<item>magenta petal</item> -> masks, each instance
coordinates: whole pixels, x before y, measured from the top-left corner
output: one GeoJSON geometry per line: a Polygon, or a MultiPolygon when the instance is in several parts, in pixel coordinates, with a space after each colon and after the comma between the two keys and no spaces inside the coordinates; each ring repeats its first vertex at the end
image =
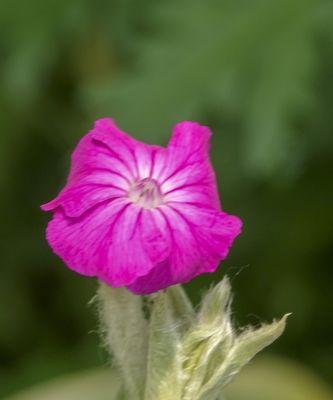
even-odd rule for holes
{"type": "Polygon", "coordinates": [[[162,189],[166,196],[166,202],[171,201],[179,201],[184,202],[197,203],[209,208],[213,208],[220,209],[220,205],[216,182],[215,174],[209,159],[210,141],[211,133],[209,129],[196,123],[187,121],[177,124],[174,128],[172,136],[168,146],[168,155],[166,161],[166,166],[161,175],[162,189]]]}
{"type": "Polygon", "coordinates": [[[147,274],[153,266],[152,262],[143,247],[141,236],[139,218],[141,210],[127,201],[117,199],[112,202],[101,205],[90,211],[85,215],[79,218],[67,218],[61,210],[55,212],[54,218],[49,224],[47,231],[47,238],[55,253],[62,258],[70,268],[83,275],[96,275],[102,280],[115,287],[130,284],[139,276],[147,274]]]}
{"type": "Polygon", "coordinates": [[[234,240],[240,234],[242,222],[238,218],[219,211],[204,209],[193,206],[188,206],[184,207],[164,207],[160,211],[164,217],[169,228],[165,237],[170,236],[172,243],[170,255],[165,261],[160,263],[145,276],[139,278],[127,288],[137,294],[147,294],[167,287],[179,283],[184,283],[205,272],[214,272],[222,260],[225,259],[234,240]]]}
{"type": "Polygon", "coordinates": [[[110,243],[109,247],[106,251],[103,265],[101,265],[97,275],[99,279],[114,287],[129,285],[139,277],[148,274],[154,265],[144,247],[142,240],[140,227],[142,223],[142,209],[134,205],[130,205],[122,214],[117,221],[110,235],[110,243]]]}
{"type": "Polygon", "coordinates": [[[91,132],[92,137],[99,143],[104,145],[111,155],[116,155],[123,164],[123,169],[129,172],[131,176],[136,179],[151,176],[153,167],[154,157],[156,151],[163,150],[161,147],[152,145],[147,145],[132,138],[118,128],[112,119],[104,118],[96,122],[94,128],[91,132]]]}
{"type": "Polygon", "coordinates": [[[86,211],[100,203],[106,200],[123,197],[126,191],[121,185],[116,186],[117,183],[113,180],[110,174],[96,174],[97,180],[95,184],[92,179],[87,179],[93,177],[93,173],[80,181],[80,183],[74,184],[68,184],[60,193],[57,198],[46,204],[41,207],[44,211],[49,211],[61,206],[68,217],[78,217],[86,211]],[[103,177],[107,177],[104,184],[103,183],[103,177]]]}
{"type": "Polygon", "coordinates": [[[183,283],[204,272],[214,272],[221,260],[225,259],[234,240],[241,230],[240,220],[221,211],[215,176],[209,159],[210,129],[193,122],[183,122],[176,125],[167,148],[141,143],[120,130],[111,119],[97,120],[91,131],[81,139],[72,156],[71,169],[66,186],[54,200],[42,206],[42,210],[55,212],[47,230],[47,239],[54,252],[73,270],[83,275],[94,276],[114,287],[125,286],[135,293],[142,294],[150,293],[178,283],[183,283]]]}
{"type": "Polygon", "coordinates": [[[82,138],[72,155],[71,169],[67,184],[57,197],[57,198],[42,206],[42,210],[49,211],[61,206],[68,217],[78,217],[90,208],[103,201],[124,196],[127,192],[130,184],[133,179],[131,173],[128,162],[121,159],[127,155],[125,146],[116,148],[116,151],[110,151],[93,138],[96,134],[105,135],[105,130],[112,137],[113,133],[116,138],[120,135],[116,129],[114,133],[110,129],[106,121],[102,120],[96,122],[94,129],[88,134],[82,138]]]}
{"type": "Polygon", "coordinates": [[[134,161],[132,158],[126,159],[130,153],[135,140],[119,130],[115,125],[111,119],[102,119],[96,121],[93,128],[88,134],[83,137],[72,154],[70,175],[69,173],[68,183],[80,181],[82,177],[88,175],[91,171],[100,172],[111,172],[126,182],[131,178],[134,171],[134,161]],[[112,149],[103,142],[113,142],[115,144],[112,149]]]}
{"type": "Polygon", "coordinates": [[[105,118],[97,121],[96,120],[94,128],[90,133],[90,135],[98,145],[105,149],[105,153],[120,163],[122,171],[134,178],[138,176],[138,167],[134,149],[138,142],[119,129],[111,118],[105,118]]]}
{"type": "Polygon", "coordinates": [[[155,265],[166,260],[172,250],[171,245],[170,235],[168,233],[168,227],[165,220],[158,210],[154,209],[149,209],[151,210],[144,209],[141,216],[140,225],[141,238],[143,245],[143,247],[148,254],[151,261],[155,265]]]}
{"type": "Polygon", "coordinates": [[[132,284],[127,286],[128,289],[135,294],[140,295],[145,295],[153,293],[170,286],[180,282],[175,281],[175,279],[172,275],[172,272],[170,268],[170,264],[169,259],[156,265],[147,275],[137,278],[132,284]]]}
{"type": "Polygon", "coordinates": [[[110,233],[118,215],[128,206],[128,202],[117,199],[110,203],[106,203],[90,210],[82,216],[77,218],[68,218],[61,208],[57,209],[47,228],[47,239],[54,252],[66,263],[68,267],[78,272],[83,275],[96,275],[100,267],[104,265],[105,259],[105,254],[110,243],[110,233]]]}
{"type": "Polygon", "coordinates": [[[110,118],[96,121],[94,128],[82,139],[73,153],[70,174],[66,186],[54,200],[42,206],[42,210],[49,211],[61,206],[68,217],[78,217],[90,208],[106,200],[126,196],[132,184],[141,176],[150,176],[153,172],[155,152],[163,150],[157,146],[145,145],[133,139],[119,129],[110,118]]]}

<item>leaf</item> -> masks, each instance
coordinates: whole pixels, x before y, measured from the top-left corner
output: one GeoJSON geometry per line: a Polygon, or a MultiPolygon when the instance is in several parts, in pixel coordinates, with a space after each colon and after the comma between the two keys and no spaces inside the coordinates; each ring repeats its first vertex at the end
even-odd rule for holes
{"type": "Polygon", "coordinates": [[[213,399],[218,396],[224,386],[239,372],[241,368],[249,362],[256,354],[276,340],[283,332],[285,328],[287,318],[289,314],[287,314],[280,320],[271,324],[264,325],[257,329],[249,328],[237,337],[232,347],[225,360],[209,380],[202,388],[199,395],[198,400],[202,400],[213,399]]]}
{"type": "Polygon", "coordinates": [[[229,319],[230,315],[230,307],[232,299],[231,294],[231,288],[229,279],[226,275],[221,282],[220,282],[209,291],[203,299],[201,305],[198,315],[201,324],[210,325],[214,325],[218,324],[218,320],[222,322],[222,323],[226,322],[225,319],[229,319]]]}
{"type": "Polygon", "coordinates": [[[226,276],[222,281],[207,293],[203,300],[198,315],[197,322],[185,337],[182,345],[184,356],[183,366],[185,374],[183,396],[184,400],[191,400],[196,398],[204,382],[207,375],[209,376],[214,370],[217,363],[222,363],[230,350],[234,339],[234,335],[230,319],[231,289],[229,280],[226,276]]]}

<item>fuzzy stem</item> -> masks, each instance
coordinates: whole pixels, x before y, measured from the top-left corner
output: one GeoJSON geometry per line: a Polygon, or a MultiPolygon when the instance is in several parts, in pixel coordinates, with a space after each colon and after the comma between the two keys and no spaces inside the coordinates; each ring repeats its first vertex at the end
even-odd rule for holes
{"type": "Polygon", "coordinates": [[[140,296],[136,296],[122,288],[116,289],[110,288],[102,283],[97,294],[99,306],[99,312],[101,324],[105,345],[108,350],[113,357],[122,375],[128,395],[130,400],[141,400],[144,391],[146,371],[147,347],[148,341],[147,326],[147,322],[143,315],[142,300],[140,296]]]}

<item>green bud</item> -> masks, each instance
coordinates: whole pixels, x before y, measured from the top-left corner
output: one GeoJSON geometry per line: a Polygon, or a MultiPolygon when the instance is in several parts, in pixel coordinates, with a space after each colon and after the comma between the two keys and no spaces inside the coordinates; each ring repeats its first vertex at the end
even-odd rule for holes
{"type": "Polygon", "coordinates": [[[280,320],[257,328],[249,327],[237,332],[231,323],[231,303],[232,297],[230,283],[227,277],[205,294],[197,314],[181,286],[175,286],[154,295],[150,296],[150,315],[147,322],[143,315],[141,298],[120,289],[111,289],[102,285],[99,292],[101,315],[106,332],[105,338],[109,348],[113,353],[123,377],[123,382],[127,390],[127,399],[135,400],[222,400],[222,389],[256,354],[275,340],[283,333],[286,324],[287,314],[280,320]]]}
{"type": "Polygon", "coordinates": [[[234,342],[221,365],[212,372],[210,378],[205,385],[203,385],[197,398],[199,400],[214,400],[221,393],[221,389],[232,380],[242,367],[246,365],[256,354],[276,340],[283,332],[285,328],[287,318],[289,314],[286,314],[283,318],[270,324],[262,325],[259,329],[254,329],[251,327],[246,328],[243,333],[239,334],[236,338],[234,342]]]}

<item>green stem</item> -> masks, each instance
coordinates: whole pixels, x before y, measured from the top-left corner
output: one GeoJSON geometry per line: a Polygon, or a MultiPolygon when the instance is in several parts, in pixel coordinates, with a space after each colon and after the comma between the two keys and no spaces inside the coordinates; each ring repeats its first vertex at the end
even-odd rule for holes
{"type": "Polygon", "coordinates": [[[101,284],[98,294],[100,318],[105,345],[109,352],[114,358],[114,360],[122,375],[124,384],[128,394],[128,398],[132,400],[141,400],[143,395],[145,383],[147,352],[148,339],[147,326],[147,322],[143,315],[142,302],[142,298],[131,293],[124,288],[114,289],[108,286],[101,284]]]}

